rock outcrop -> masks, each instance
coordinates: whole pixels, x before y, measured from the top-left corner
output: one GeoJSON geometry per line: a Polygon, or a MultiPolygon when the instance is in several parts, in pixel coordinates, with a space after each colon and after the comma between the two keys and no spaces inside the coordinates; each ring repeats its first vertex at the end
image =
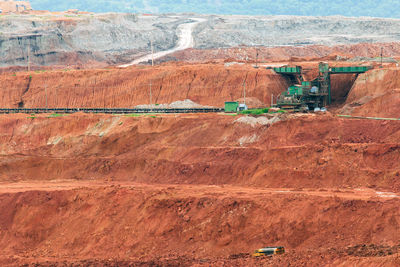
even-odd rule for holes
{"type": "MultiPolygon", "coordinates": [[[[265,47],[288,46],[352,44],[363,42],[369,43],[382,42],[395,42],[400,40],[400,20],[394,19],[326,17],[264,16],[210,16],[189,14],[173,15],[164,15],[102,14],[45,13],[36,15],[4,16],[0,20],[0,67],[16,66],[27,66],[29,53],[31,65],[84,65],[94,62],[102,62],[108,64],[127,63],[151,52],[151,40],[154,45],[154,51],[164,51],[178,46],[179,25],[192,22],[200,18],[200,21],[193,30],[194,48],[203,49],[209,49],[228,48],[242,46],[260,46],[265,47]]],[[[231,51],[233,55],[241,54],[240,49],[231,51]]],[[[241,60],[246,60],[252,55],[244,54],[241,60]]],[[[295,56],[301,56],[300,50],[295,56]]],[[[312,47],[303,51],[315,49],[312,47]]]]}
{"type": "Polygon", "coordinates": [[[176,27],[181,24],[180,19],[171,19],[165,20],[159,17],[139,17],[133,14],[105,14],[91,15],[82,15],[50,16],[44,15],[12,17],[6,17],[0,20],[0,67],[15,65],[27,66],[29,60],[32,65],[51,65],[57,64],[64,65],[80,63],[84,64],[92,61],[100,61],[110,64],[131,59],[137,56],[150,51],[150,42],[153,41],[156,50],[165,50],[174,46],[176,41],[176,27]]]}

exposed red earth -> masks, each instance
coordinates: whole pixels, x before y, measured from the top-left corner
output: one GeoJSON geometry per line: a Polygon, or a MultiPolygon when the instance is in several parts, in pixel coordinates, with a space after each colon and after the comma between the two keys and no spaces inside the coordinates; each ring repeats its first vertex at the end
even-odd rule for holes
{"type": "MultiPolygon", "coordinates": [[[[277,96],[288,86],[288,82],[281,76],[276,74],[271,70],[263,68],[256,69],[249,65],[241,65],[225,66],[221,64],[168,64],[152,68],[148,66],[139,66],[126,69],[65,70],[47,70],[30,72],[3,73],[0,77],[2,94],[0,100],[2,107],[12,108],[19,107],[44,107],[46,103],[46,95],[48,107],[132,107],[136,105],[150,103],[150,85],[152,91],[153,103],[168,103],[179,100],[190,99],[202,105],[223,106],[225,101],[231,101],[243,98],[244,84],[246,91],[246,97],[256,99],[258,103],[266,105],[271,103],[271,95],[277,96]]],[[[332,96],[334,102],[343,103],[355,80],[354,75],[334,75],[332,79],[332,96]]],[[[301,63],[306,69],[306,78],[312,80],[317,74],[318,62],[307,62],[301,63]]],[[[333,66],[339,64],[332,62],[333,66]]]]}
{"type": "Polygon", "coordinates": [[[1,263],[8,264],[38,263],[49,266],[53,263],[115,265],[125,264],[162,265],[195,265],[206,266],[210,264],[247,265],[266,265],[275,264],[287,266],[293,264],[347,264],[351,262],[363,262],[371,266],[379,259],[379,263],[386,266],[400,263],[397,255],[399,234],[396,219],[399,215],[399,197],[380,198],[372,191],[365,195],[359,191],[348,190],[344,193],[320,190],[315,192],[250,188],[226,186],[174,185],[106,184],[88,184],[76,182],[68,188],[56,188],[45,191],[28,191],[20,193],[2,193],[0,209],[3,215],[1,221],[2,237],[0,245],[2,253],[1,263]],[[279,244],[287,247],[287,255],[258,260],[247,256],[252,249],[267,244],[279,244]],[[385,247],[369,247],[365,249],[362,244],[385,244],[385,247]]]}
{"type": "Polygon", "coordinates": [[[153,103],[168,103],[178,100],[190,99],[200,104],[207,105],[223,106],[224,101],[237,99],[243,97],[243,83],[246,83],[246,92],[248,97],[255,97],[264,102],[270,103],[271,93],[277,96],[287,85],[287,81],[270,70],[262,69],[255,69],[250,66],[235,66],[227,68],[222,65],[209,64],[199,65],[188,65],[178,66],[172,65],[152,67],[139,66],[126,69],[113,69],[54,71],[49,71],[26,73],[6,73],[0,76],[2,93],[1,105],[5,107],[41,107],[45,106],[47,92],[48,107],[132,107],[136,105],[150,103],[150,85],[152,91],[153,103]]]}
{"type": "MultiPolygon", "coordinates": [[[[0,75],[0,86],[2,93],[0,99],[1,106],[8,108],[22,107],[29,108],[46,106],[46,100],[48,108],[61,107],[89,107],[93,108],[128,107],[150,103],[150,88],[152,92],[152,103],[169,103],[179,100],[189,99],[203,105],[222,107],[225,101],[231,101],[243,99],[243,92],[245,87],[248,103],[254,106],[270,106],[272,94],[276,98],[288,85],[288,80],[270,70],[263,68],[256,69],[249,65],[197,64],[166,64],[152,68],[148,66],[140,66],[124,69],[60,70],[48,70],[29,72],[4,73],[0,75]]],[[[400,68],[387,66],[381,69],[377,66],[372,70],[359,76],[351,75],[332,75],[332,98],[335,109],[341,107],[340,113],[354,115],[390,117],[397,117],[399,106],[399,75],[400,68]]],[[[304,66],[306,79],[311,80],[317,76],[318,61],[292,63],[304,66]]],[[[328,63],[333,66],[346,66],[352,64],[333,61],[328,63]]]]}
{"type": "Polygon", "coordinates": [[[391,117],[398,118],[400,113],[400,89],[399,68],[386,68],[380,69],[376,69],[361,75],[357,80],[348,95],[345,106],[343,109],[345,113],[349,113],[353,115],[366,116],[391,117]]]}
{"type": "Polygon", "coordinates": [[[340,119],[329,116],[282,117],[283,120],[272,125],[253,125],[255,118],[220,115],[168,115],[129,117],[75,114],[63,117],[53,118],[42,117],[30,118],[25,115],[8,116],[2,114],[0,124],[2,132],[0,149],[3,155],[0,167],[0,180],[5,181],[49,180],[58,179],[111,179],[158,183],[227,184],[275,187],[349,187],[367,186],[398,191],[399,187],[397,177],[400,171],[398,145],[400,122],[340,119]]]}
{"type": "Polygon", "coordinates": [[[329,116],[288,116],[273,125],[251,125],[247,117],[235,117],[223,115],[165,115],[133,117],[75,114],[51,119],[42,114],[33,119],[25,115],[1,116],[2,146],[0,197],[2,219],[0,237],[3,264],[17,265],[27,263],[49,264],[66,262],[73,264],[123,264],[195,265],[220,264],[240,265],[301,264],[347,264],[351,262],[362,262],[372,267],[379,257],[379,263],[388,266],[398,263],[396,255],[399,242],[399,153],[398,146],[400,123],[375,121],[340,119],[329,116]],[[268,244],[283,245],[288,249],[287,255],[270,259],[256,260],[248,256],[252,250],[268,244]],[[392,250],[379,254],[379,248],[372,247],[371,257],[359,256],[347,252],[352,247],[364,245],[389,246],[392,250]]]}
{"type": "MultiPolygon", "coordinates": [[[[78,114],[59,116],[21,114],[0,116],[0,265],[8,266],[166,266],[398,266],[400,239],[400,121],[339,118],[337,114],[378,117],[399,117],[398,77],[399,67],[384,65],[360,75],[337,75],[332,78],[333,111],[326,114],[293,114],[252,116],[219,114],[98,115],[78,114]],[[257,259],[250,256],[256,248],[285,245],[286,255],[257,259]]],[[[0,75],[0,102],[2,107],[44,107],[47,99],[48,107],[129,107],[149,103],[150,81],[154,103],[168,103],[189,98],[199,104],[222,107],[225,101],[243,98],[243,80],[246,86],[246,96],[258,105],[269,106],[271,95],[278,96],[288,85],[288,81],[266,68],[254,69],[251,65],[165,63],[156,67],[138,66],[125,69],[55,70],[7,73],[0,75]]],[[[295,62],[308,70],[307,77],[312,78],[319,60],[295,62]]],[[[331,65],[353,64],[347,62],[329,61],[331,65]]]]}

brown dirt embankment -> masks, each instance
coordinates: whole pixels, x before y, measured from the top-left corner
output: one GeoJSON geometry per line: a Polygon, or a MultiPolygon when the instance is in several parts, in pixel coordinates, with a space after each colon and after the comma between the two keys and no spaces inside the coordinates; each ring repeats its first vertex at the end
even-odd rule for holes
{"type": "Polygon", "coordinates": [[[275,187],[317,188],[322,187],[375,187],[399,191],[400,187],[399,145],[400,131],[400,122],[338,119],[328,115],[322,116],[306,115],[275,123],[271,126],[265,125],[262,118],[243,117],[220,115],[167,115],[132,117],[76,114],[63,117],[51,118],[44,117],[28,118],[27,115],[0,116],[1,142],[0,181],[7,181],[67,179],[102,180],[125,180],[149,183],[227,184],[275,187]]]}
{"type": "MultiPolygon", "coordinates": [[[[340,198],[333,195],[326,197],[310,196],[300,193],[268,192],[258,189],[206,186],[170,186],[160,187],[132,185],[128,186],[106,186],[94,189],[84,188],[60,191],[32,191],[31,192],[0,194],[0,264],[42,263],[46,264],[68,262],[108,264],[123,262],[155,264],[154,261],[164,265],[169,262],[178,265],[209,264],[219,258],[226,258],[215,262],[224,263],[270,265],[289,266],[306,264],[311,266],[336,262],[356,261],[360,256],[353,249],[368,244],[378,244],[383,247],[395,247],[400,239],[398,230],[399,200],[371,198],[366,200],[340,198]],[[284,245],[287,250],[287,255],[257,261],[246,256],[255,249],[268,245],[284,245]]],[[[370,263],[382,262],[395,263],[397,258],[387,258],[394,249],[366,261],[370,263]]]]}
{"type": "Polygon", "coordinates": [[[196,65],[172,65],[158,66],[153,68],[140,66],[126,69],[51,71],[24,73],[7,73],[0,75],[0,106],[5,107],[46,107],[46,94],[48,107],[96,107],[100,108],[121,107],[132,107],[142,104],[150,104],[150,88],[152,95],[152,103],[169,103],[179,100],[190,99],[200,104],[223,107],[225,101],[232,101],[243,97],[243,83],[246,87],[246,96],[255,98],[264,103],[271,103],[271,94],[277,95],[287,88],[287,80],[267,69],[255,69],[250,66],[237,66],[227,67],[215,64],[200,64],[196,65]]]}
{"type": "Polygon", "coordinates": [[[389,117],[396,118],[400,117],[400,72],[400,68],[387,68],[381,69],[377,68],[364,74],[359,75],[347,97],[346,104],[342,110],[343,113],[348,114],[362,116],[389,117]]]}
{"type": "MultiPolygon", "coordinates": [[[[24,72],[4,73],[0,75],[0,103],[4,108],[26,107],[24,108],[46,107],[46,101],[49,108],[88,107],[97,108],[130,107],[150,103],[150,88],[152,96],[152,103],[163,104],[185,99],[189,99],[203,105],[223,107],[225,101],[243,101],[243,92],[246,88],[246,99],[250,107],[270,106],[272,94],[274,99],[288,87],[288,82],[284,77],[264,68],[256,69],[248,65],[241,65],[225,66],[221,64],[202,64],[188,65],[171,64],[154,67],[155,68],[140,66],[125,69],[77,70],[45,70],[28,73],[24,72]]],[[[345,102],[355,80],[356,75],[332,75],[332,96],[333,104],[339,105],[345,102]]],[[[311,80],[316,78],[318,67],[318,62],[302,62],[307,80],[311,80]]],[[[345,63],[329,62],[334,66],[351,65],[351,63],[345,63]]],[[[369,94],[367,91],[360,94],[369,94]]]]}

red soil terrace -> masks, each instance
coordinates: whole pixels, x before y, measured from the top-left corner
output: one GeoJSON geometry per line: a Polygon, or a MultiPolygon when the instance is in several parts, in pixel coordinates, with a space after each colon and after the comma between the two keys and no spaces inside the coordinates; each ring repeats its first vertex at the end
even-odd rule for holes
{"type": "Polygon", "coordinates": [[[222,115],[176,115],[129,117],[78,114],[57,118],[17,116],[1,116],[2,137],[0,175],[1,210],[0,231],[1,260],[5,264],[42,263],[61,262],[106,264],[110,258],[116,265],[135,262],[151,265],[155,259],[160,264],[206,264],[210,262],[236,264],[256,264],[247,256],[253,249],[266,245],[284,245],[288,250],[287,256],[261,260],[260,264],[300,264],[305,258],[319,256],[306,263],[345,263],[362,260],[373,266],[375,256],[369,259],[348,253],[352,246],[372,245],[391,247],[390,252],[380,253],[380,248],[375,248],[367,255],[378,253],[381,263],[393,264],[398,260],[395,256],[399,242],[399,194],[400,190],[399,145],[400,123],[375,121],[339,119],[329,116],[282,117],[282,121],[269,126],[263,125],[253,126],[234,117],[222,115]]]}
{"type": "MultiPolygon", "coordinates": [[[[279,121],[271,124],[266,117],[230,116],[223,114],[115,116],[78,114],[56,117],[45,115],[0,115],[0,252],[0,266],[36,265],[45,266],[64,265],[129,266],[304,266],[395,266],[399,266],[400,226],[400,121],[337,118],[336,113],[367,116],[399,117],[398,67],[377,68],[359,76],[334,76],[333,83],[334,112],[323,115],[284,114],[279,116],[279,121]],[[250,253],[258,247],[284,245],[287,251],[285,255],[259,259],[251,258],[250,253]]],[[[153,102],[162,103],[190,99],[204,105],[222,106],[224,101],[241,99],[245,80],[247,96],[269,105],[272,94],[276,96],[288,86],[287,81],[272,71],[244,66],[227,66],[215,64],[167,64],[153,68],[144,66],[122,69],[54,71],[0,74],[1,107],[44,107],[47,97],[48,107],[130,107],[140,104],[148,104],[150,80],[152,84],[153,102]]],[[[318,62],[306,63],[305,67],[315,66],[318,62]]]]}

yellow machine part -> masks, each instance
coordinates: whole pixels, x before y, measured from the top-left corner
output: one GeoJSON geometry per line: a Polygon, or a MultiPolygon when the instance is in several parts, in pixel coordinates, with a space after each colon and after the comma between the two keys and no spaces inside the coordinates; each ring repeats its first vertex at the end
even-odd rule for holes
{"type": "Polygon", "coordinates": [[[268,250],[263,249],[259,249],[255,251],[252,255],[253,257],[268,256],[284,254],[285,253],[285,249],[282,247],[278,247],[276,248],[272,248],[268,250]]]}

